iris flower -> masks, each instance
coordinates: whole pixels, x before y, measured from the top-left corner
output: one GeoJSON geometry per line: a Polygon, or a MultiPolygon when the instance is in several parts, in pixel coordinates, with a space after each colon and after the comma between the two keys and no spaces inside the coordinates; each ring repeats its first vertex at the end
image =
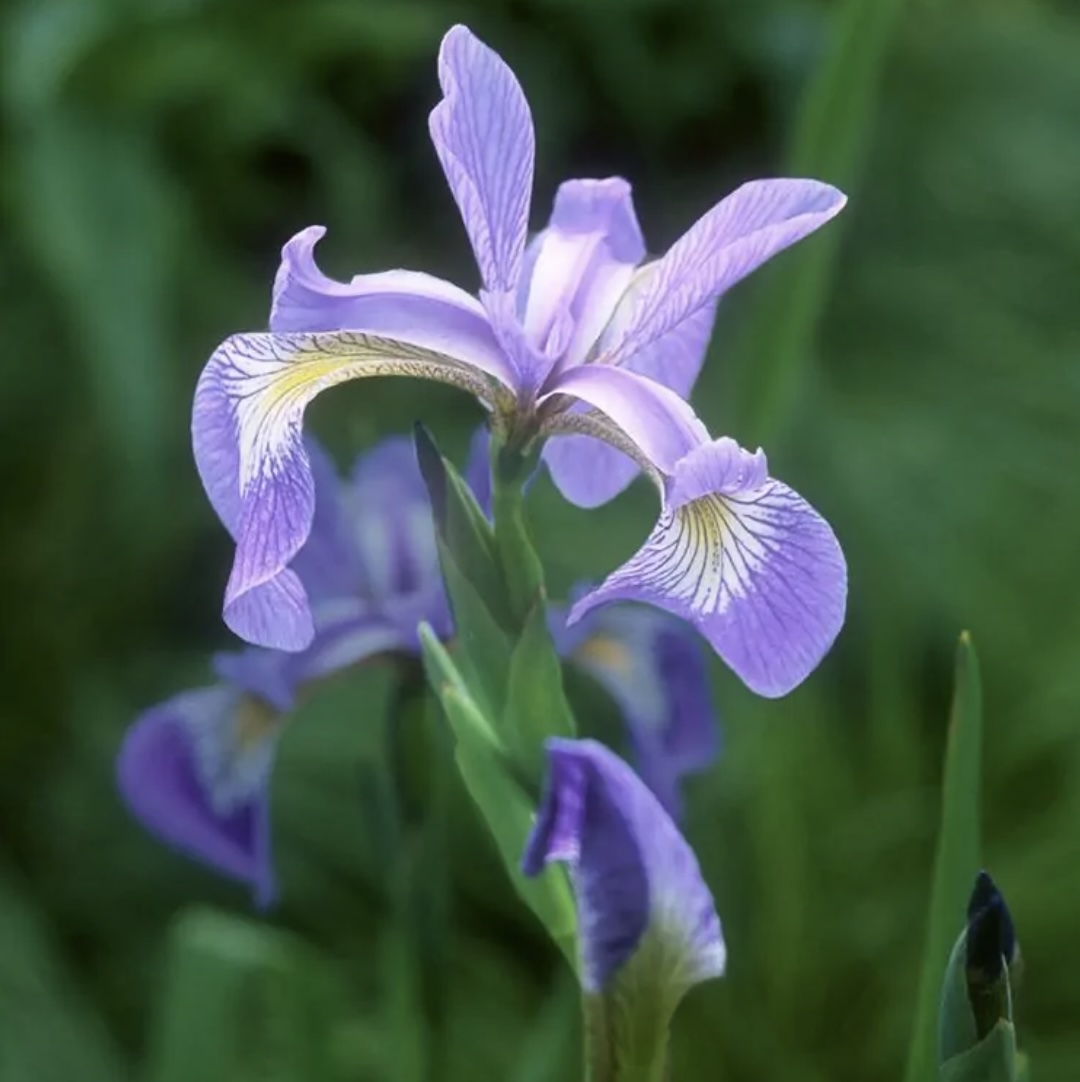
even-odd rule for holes
{"type": "Polygon", "coordinates": [[[311,468],[302,435],[304,408],[318,393],[347,379],[381,376],[416,376],[464,388],[486,407],[499,438],[524,449],[542,442],[555,483],[570,500],[589,507],[611,499],[642,468],[659,487],[662,505],[660,520],[642,550],[572,612],[572,620],[602,601],[623,597],[658,605],[693,623],[750,687],[765,695],[781,695],[806,677],[827,650],[842,624],[846,590],[845,562],[829,526],[800,496],[767,474],[765,459],[725,439],[713,441],[685,400],[701,365],[718,297],[770,257],[815,230],[840,211],[846,198],[829,184],[786,178],[746,183],[707,212],[661,257],[649,262],[627,182],[619,178],[570,180],[559,186],[549,224],[527,244],[534,157],[531,113],[518,81],[503,60],[463,26],[455,26],[443,38],[437,65],[443,96],[430,115],[430,134],[473,250],[482,281],[478,296],[425,273],[397,269],[335,281],[318,270],[313,250],[324,229],[310,226],[287,242],[274,286],[268,332],[234,334],[216,349],[199,379],[192,416],[196,463],[211,502],[236,541],[236,556],[225,594],[224,620],[250,642],[288,650],[304,650],[316,634],[308,594],[291,563],[305,544],[317,511],[311,468]]]}
{"type": "Polygon", "coordinates": [[[269,783],[278,742],[291,711],[314,681],[376,656],[391,653],[418,654],[417,624],[425,619],[444,637],[451,631],[450,615],[438,568],[436,543],[427,497],[410,440],[392,437],[358,459],[350,477],[342,482],[328,457],[313,443],[307,447],[318,489],[318,511],[313,528],[293,565],[312,602],[317,633],[306,651],[293,653],[257,648],[214,656],[215,684],[181,694],[146,711],[134,722],[123,743],[117,765],[119,789],[134,814],[155,835],[220,872],[251,885],[257,905],[269,905],[276,895],[270,840],[269,783]]]}
{"type": "Polygon", "coordinates": [[[638,773],[673,819],[682,816],[680,787],[683,776],[706,769],[717,756],[719,731],[712,703],[706,668],[698,637],[682,623],[667,614],[645,606],[621,604],[599,609],[573,625],[565,624],[565,607],[551,605],[549,620],[559,654],[597,681],[615,702],[624,718],[638,773]]]}
{"type": "Polygon", "coordinates": [[[704,882],[694,854],[666,811],[630,767],[605,747],[593,741],[554,738],[548,742],[549,773],[546,791],[521,864],[525,874],[536,875],[552,861],[568,865],[577,901],[583,986],[590,994],[604,991],[649,938],[654,949],[650,954],[650,988],[663,989],[677,999],[694,984],[723,974],[727,954],[712,896],[704,882]]]}
{"type": "MultiPolygon", "coordinates": [[[[316,634],[307,650],[297,653],[255,647],[213,657],[216,684],[183,692],[143,713],[130,728],[117,763],[121,793],[137,817],[154,834],[226,875],[250,884],[257,903],[266,906],[276,897],[270,840],[269,785],[277,744],[291,714],[315,681],[381,654],[417,655],[416,625],[426,620],[443,639],[452,633],[452,623],[441,577],[428,499],[410,440],[392,437],[360,457],[344,482],[326,454],[310,440],[307,448],[316,479],[317,509],[313,530],[292,565],[312,601],[316,634]]],[[[700,653],[687,630],[665,614],[616,606],[567,631],[559,609],[551,616],[560,652],[599,679],[622,708],[642,772],[671,801],[682,773],[705,768],[715,754],[716,730],[700,653]]],[[[466,475],[485,506],[490,480],[486,433],[474,440],[466,475]]]]}

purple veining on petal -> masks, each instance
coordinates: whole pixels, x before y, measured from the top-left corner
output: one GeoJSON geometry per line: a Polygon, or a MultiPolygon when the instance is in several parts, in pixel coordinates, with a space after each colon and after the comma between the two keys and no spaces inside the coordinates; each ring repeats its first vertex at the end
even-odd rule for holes
{"type": "Polygon", "coordinates": [[[438,66],[443,98],[429,116],[430,135],[469,236],[485,287],[490,292],[514,292],[520,276],[532,187],[534,152],[534,135],[530,110],[518,81],[503,60],[462,25],[447,31],[440,48],[438,66]]]}
{"type": "Polygon", "coordinates": [[[480,301],[455,285],[422,272],[396,270],[354,276],[347,284],[325,277],[315,262],[314,247],[326,232],[322,226],[311,226],[292,237],[282,250],[282,261],[275,279],[269,326],[274,333],[348,330],[393,338],[465,360],[511,387],[516,379],[480,301]]]}
{"type": "Polygon", "coordinates": [[[638,352],[684,322],[778,252],[810,234],[840,212],[847,199],[834,187],[811,180],[778,179],[748,182],[720,202],[693,225],[656,264],[609,358],[612,363],[626,363],[638,352]]]}
{"type": "Polygon", "coordinates": [[[535,241],[522,321],[526,337],[563,367],[582,362],[604,328],[630,282],[635,266],[644,256],[644,245],[633,207],[629,183],[618,177],[601,180],[573,180],[562,183],[557,193],[550,223],[535,241]]]}
{"type": "Polygon", "coordinates": [[[539,400],[541,405],[557,395],[566,395],[584,402],[605,414],[660,472],[667,473],[691,450],[708,439],[707,431],[688,404],[668,389],[642,376],[612,367],[587,365],[569,369],[555,381],[550,391],[539,400]]]}
{"type": "MultiPolygon", "coordinates": [[[[639,474],[639,466],[634,461],[617,449],[588,436],[554,436],[544,447],[544,460],[556,485],[564,497],[577,506],[588,508],[602,506],[623,492],[639,474]]],[[[715,305],[710,303],[675,328],[635,354],[621,368],[645,376],[670,389],[683,399],[688,399],[704,361],[715,315],[715,305]]],[[[603,354],[607,331],[600,341],[598,349],[603,354]]]]}
{"type": "Polygon", "coordinates": [[[633,955],[647,931],[655,932],[668,955],[667,970],[680,993],[696,982],[721,975],[727,958],[713,901],[691,849],[657,799],[625,763],[595,740],[548,740],[549,777],[541,808],[522,860],[523,872],[535,876],[550,862],[568,863],[578,904],[584,987],[591,993],[606,989],[633,955]]]}
{"type": "Polygon", "coordinates": [[[670,506],[677,508],[694,500],[711,494],[738,495],[758,490],[768,481],[768,464],[764,451],[760,448],[754,453],[744,450],[733,438],[723,437],[692,450],[677,466],[667,495],[670,506]]]}
{"type": "Polygon", "coordinates": [[[842,627],[846,603],[847,572],[843,554],[830,526],[800,495],[771,477],[757,488],[743,487],[764,465],[764,458],[731,447],[731,441],[719,440],[679,463],[669,483],[669,498],[657,524],[640,551],[573,607],[569,620],[575,621],[600,604],[618,600],[634,600],[656,605],[692,623],[752,690],[769,697],[784,695],[804,680],[825,655],[842,627]],[[724,489],[710,491],[709,484],[719,479],[724,489]]]}

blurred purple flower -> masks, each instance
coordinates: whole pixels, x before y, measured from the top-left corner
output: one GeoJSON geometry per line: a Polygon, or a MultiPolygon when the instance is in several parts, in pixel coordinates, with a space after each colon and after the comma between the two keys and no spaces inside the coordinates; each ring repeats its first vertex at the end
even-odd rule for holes
{"type": "Polygon", "coordinates": [[[624,717],[632,746],[636,770],[674,820],[682,816],[680,785],[683,776],[707,769],[719,751],[719,731],[710,691],[705,661],[696,635],[682,623],[662,611],[638,605],[618,605],[594,611],[573,626],[565,623],[565,607],[552,605],[549,610],[549,622],[559,654],[592,676],[612,697],[624,717]]]}
{"type": "Polygon", "coordinates": [[[751,688],[768,695],[781,695],[806,677],[831,644],[843,620],[847,577],[842,554],[828,526],[804,500],[765,473],[765,457],[749,455],[728,439],[713,442],[685,400],[700,369],[718,297],[772,256],[838,214],[846,199],[837,189],[809,179],[748,182],[708,211],[662,257],[649,263],[627,183],[619,178],[568,181],[559,187],[549,225],[527,246],[535,135],[522,87],[503,61],[464,27],[456,25],[443,39],[437,64],[443,97],[430,116],[431,136],[476,257],[482,282],[478,298],[443,280],[403,269],[355,276],[347,284],[322,275],[312,253],[324,229],[312,226],[287,242],[274,288],[269,332],[232,335],[215,351],[198,381],[192,423],[196,462],[210,500],[238,546],[223,605],[225,620],[238,635],[255,643],[290,650],[306,649],[316,632],[308,596],[292,565],[318,515],[311,465],[302,440],[303,409],[319,392],[344,380],[385,374],[429,378],[465,388],[490,410],[495,431],[524,443],[546,439],[545,455],[556,484],[571,501],[591,507],[614,497],[642,467],[660,488],[663,505],[659,524],[643,550],[570,615],[617,596],[647,601],[691,621],[751,688]]]}
{"type": "Polygon", "coordinates": [[[433,525],[412,442],[392,437],[359,458],[349,479],[342,483],[328,457],[314,444],[308,448],[319,499],[314,526],[292,569],[310,596],[317,634],[306,652],[293,653],[257,648],[214,656],[216,684],[183,693],[146,711],[131,725],[116,764],[120,790],[130,809],[147,829],[168,843],[226,875],[250,884],[257,904],[268,906],[276,895],[270,847],[269,782],[278,740],[288,716],[307,683],[382,653],[418,651],[417,624],[426,619],[442,637],[450,633],[450,617],[439,574],[433,525]]]}
{"type": "Polygon", "coordinates": [[[554,739],[548,741],[549,775],[546,791],[521,864],[526,875],[536,875],[552,861],[568,864],[577,901],[583,985],[589,993],[604,990],[647,939],[652,939],[654,978],[662,974],[665,988],[680,995],[694,984],[723,974],[727,955],[714,903],[692,850],[655,796],[623,761],[596,741],[554,739]]]}

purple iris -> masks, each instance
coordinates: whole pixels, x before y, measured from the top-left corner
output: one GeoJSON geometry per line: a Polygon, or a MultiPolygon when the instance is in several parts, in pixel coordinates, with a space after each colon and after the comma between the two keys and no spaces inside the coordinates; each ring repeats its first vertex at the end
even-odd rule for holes
{"type": "MultiPolygon", "coordinates": [[[[299,653],[259,648],[214,656],[216,684],[182,693],[148,710],[135,721],[125,740],[118,763],[119,787],[132,810],[152,833],[221,872],[250,884],[260,905],[270,904],[275,894],[270,848],[269,783],[277,743],[289,715],[312,682],[377,655],[418,653],[416,626],[426,620],[443,639],[452,633],[452,623],[441,577],[429,505],[411,441],[394,436],[360,457],[344,482],[328,457],[313,441],[307,445],[318,494],[313,530],[291,566],[310,596],[317,632],[311,646],[299,653]]],[[[559,652],[597,678],[622,708],[643,775],[673,808],[680,776],[706,767],[715,754],[715,725],[700,655],[690,633],[670,617],[642,607],[615,606],[566,629],[560,609],[551,616],[559,652]]],[[[487,507],[490,482],[487,433],[481,430],[473,440],[466,474],[480,502],[487,507]]]]}
{"type": "Polygon", "coordinates": [[[712,897],[704,882],[694,854],[663,807],[628,765],[603,746],[591,740],[551,739],[548,744],[549,774],[547,789],[521,864],[526,875],[536,875],[552,861],[568,864],[577,900],[583,984],[588,992],[603,991],[649,936],[657,952],[651,960],[653,978],[662,973],[669,989],[680,994],[696,983],[723,974],[727,954],[712,897]]]}
{"type": "Polygon", "coordinates": [[[807,179],[748,182],[708,211],[660,258],[646,263],[646,249],[624,179],[570,180],[559,186],[549,225],[527,244],[534,153],[533,126],[523,91],[507,65],[467,29],[457,25],[442,40],[438,68],[443,97],[430,116],[431,136],[476,257],[482,283],[478,296],[423,273],[395,269],[336,282],[318,271],[312,252],[324,229],[312,226],[287,242],[274,287],[269,332],[233,335],[215,350],[198,383],[192,417],[197,466],[214,508],[236,540],[236,557],[225,594],[224,619],[236,633],[252,642],[288,650],[305,649],[316,634],[310,600],[292,564],[317,516],[314,481],[302,437],[303,411],[318,392],[348,379],[386,375],[425,377],[467,389],[489,410],[495,434],[524,449],[541,443],[554,480],[569,500],[591,507],[612,498],[643,468],[661,492],[661,518],[642,550],[572,611],[571,620],[603,601],[624,598],[655,604],[691,622],[750,687],[765,695],[782,695],[806,677],[831,645],[844,619],[847,567],[830,527],[799,495],[768,476],[763,455],[745,452],[729,439],[712,440],[685,400],[699,372],[718,297],[774,254],[812,232],[840,211],[846,198],[833,187],[807,179]]]}
{"type": "Polygon", "coordinates": [[[611,696],[625,719],[638,773],[673,819],[680,819],[682,811],[680,787],[683,776],[704,770],[714,761],[719,749],[719,731],[712,703],[705,663],[697,636],[684,624],[665,613],[641,605],[618,605],[599,609],[572,625],[565,624],[565,608],[552,605],[549,620],[559,654],[594,678],[611,696]]]}
{"type": "Polygon", "coordinates": [[[289,714],[310,682],[382,653],[418,653],[417,624],[426,619],[443,637],[450,633],[450,616],[438,569],[436,543],[426,494],[410,440],[392,437],[359,459],[349,479],[341,481],[328,457],[314,444],[308,448],[318,491],[318,510],[312,531],[292,567],[311,599],[317,635],[305,652],[293,653],[258,648],[214,657],[216,684],[183,693],[146,711],[131,725],[117,763],[119,787],[131,810],[152,833],[224,874],[250,884],[258,905],[270,905],[276,894],[270,842],[269,782],[278,740],[289,714]]]}

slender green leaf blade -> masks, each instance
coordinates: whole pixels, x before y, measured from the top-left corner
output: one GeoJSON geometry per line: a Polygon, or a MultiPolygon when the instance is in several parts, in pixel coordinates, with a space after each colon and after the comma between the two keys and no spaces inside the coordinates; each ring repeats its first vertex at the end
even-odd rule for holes
{"type": "MultiPolygon", "coordinates": [[[[832,43],[827,56],[807,89],[793,134],[788,167],[790,176],[818,178],[839,186],[852,196],[877,103],[879,80],[902,0],[846,0],[835,13],[832,43]]],[[[801,366],[813,351],[818,326],[827,302],[842,226],[835,221],[765,272],[740,341],[743,362],[733,366],[743,384],[739,387],[740,418],[752,440],[767,444],[783,426],[785,415],[796,396],[801,366]]]]}
{"type": "Polygon", "coordinates": [[[502,728],[516,761],[520,763],[527,777],[539,779],[543,770],[543,745],[550,736],[573,737],[576,732],[576,722],[564,690],[561,664],[548,628],[545,607],[541,604],[534,607],[515,647],[510,664],[506,709],[502,728]]]}
{"type": "Polygon", "coordinates": [[[937,847],[927,933],[920,977],[914,1030],[905,1078],[907,1082],[923,1082],[934,1077],[937,1064],[937,1020],[941,985],[958,927],[964,922],[970,888],[980,866],[980,801],[982,733],[981,688],[977,658],[970,636],[962,633],[957,650],[954,693],[946,747],[941,824],[937,847]]]}
{"type": "Polygon", "coordinates": [[[306,948],[288,935],[245,920],[209,911],[196,911],[182,915],[172,932],[165,984],[152,1031],[147,1082],[189,1082],[193,1079],[228,1079],[232,1082],[298,1082],[333,1077],[331,1027],[335,1019],[333,989],[306,948]]]}
{"type": "MultiPolygon", "coordinates": [[[[520,862],[534,819],[535,811],[524,791],[490,747],[466,738],[457,742],[456,759],[463,781],[492,833],[504,865],[516,891],[541,921],[556,944],[574,965],[576,957],[576,914],[573,895],[562,867],[551,867],[536,878],[526,877],[521,871],[520,862]]],[[[477,731],[477,723],[468,716],[476,711],[475,704],[454,689],[448,689],[442,701],[456,734],[470,734],[477,731]]]]}
{"type": "Polygon", "coordinates": [[[129,1076],[116,1049],[112,1047],[104,1024],[81,994],[73,976],[66,971],[44,925],[12,875],[0,871],[0,1079],[31,1082],[121,1082],[129,1076]]]}

